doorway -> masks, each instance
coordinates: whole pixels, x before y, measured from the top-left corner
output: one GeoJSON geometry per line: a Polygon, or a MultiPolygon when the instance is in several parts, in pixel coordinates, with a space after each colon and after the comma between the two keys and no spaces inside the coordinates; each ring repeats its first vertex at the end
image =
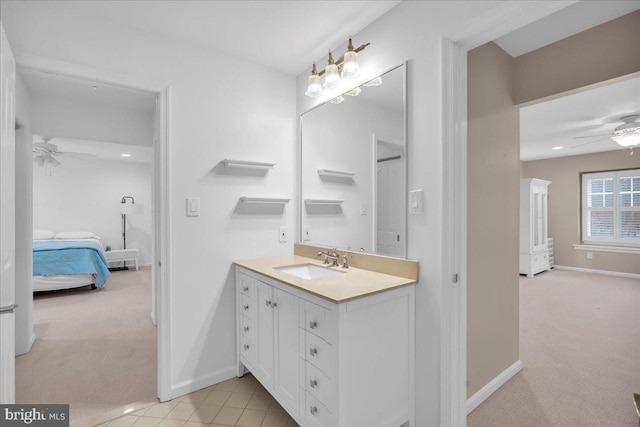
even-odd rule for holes
{"type": "MultiPolygon", "coordinates": [[[[157,326],[158,340],[154,345],[158,360],[158,369],[154,374],[157,378],[157,388],[153,393],[162,400],[169,400],[168,340],[169,334],[166,317],[167,313],[168,262],[167,258],[168,248],[167,214],[168,170],[167,165],[169,88],[149,86],[118,75],[111,75],[100,70],[89,70],[68,64],[60,64],[43,60],[35,64],[22,65],[18,62],[18,75],[24,71],[60,76],[69,79],[80,79],[96,85],[106,85],[129,91],[146,93],[154,98],[153,125],[153,147],[150,155],[151,187],[149,191],[150,201],[147,208],[152,215],[150,227],[151,231],[148,275],[151,291],[147,298],[151,312],[146,314],[147,321],[153,321],[157,326]]],[[[19,238],[31,246],[31,228],[19,238]]],[[[17,212],[31,218],[30,212],[17,212]]],[[[119,225],[119,213],[117,220],[119,225]]],[[[15,380],[20,381],[19,377],[15,380]]]]}

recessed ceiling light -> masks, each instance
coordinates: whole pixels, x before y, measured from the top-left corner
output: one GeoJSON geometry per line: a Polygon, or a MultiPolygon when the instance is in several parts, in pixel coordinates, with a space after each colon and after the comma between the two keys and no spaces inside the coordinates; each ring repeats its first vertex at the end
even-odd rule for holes
{"type": "Polygon", "coordinates": [[[123,157],[131,157],[131,154],[123,153],[120,155],[123,157]]]}
{"type": "Polygon", "coordinates": [[[560,150],[564,148],[563,146],[555,146],[557,147],[552,147],[553,150],[560,150]]]}

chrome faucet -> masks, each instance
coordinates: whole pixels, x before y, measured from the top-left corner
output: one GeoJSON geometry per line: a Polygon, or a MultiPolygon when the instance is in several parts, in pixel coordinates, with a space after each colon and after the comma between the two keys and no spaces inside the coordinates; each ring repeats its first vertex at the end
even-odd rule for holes
{"type": "Polygon", "coordinates": [[[331,266],[336,268],[339,264],[338,263],[339,256],[336,251],[335,247],[330,253],[327,249],[327,251],[320,251],[317,256],[321,256],[324,255],[325,257],[323,264],[330,264],[329,259],[332,259],[331,266]]]}

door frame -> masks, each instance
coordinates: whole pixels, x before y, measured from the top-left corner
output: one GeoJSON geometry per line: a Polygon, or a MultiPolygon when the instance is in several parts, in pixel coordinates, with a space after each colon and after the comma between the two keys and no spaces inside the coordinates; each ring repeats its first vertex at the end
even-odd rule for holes
{"type": "Polygon", "coordinates": [[[128,89],[152,93],[156,95],[158,112],[156,116],[159,122],[153,125],[158,127],[157,147],[154,147],[154,192],[153,197],[154,203],[152,257],[152,276],[154,280],[155,301],[153,301],[152,313],[158,329],[158,349],[157,396],[160,401],[171,400],[171,356],[170,299],[170,268],[171,264],[170,241],[170,179],[171,175],[169,151],[171,144],[170,138],[171,110],[171,86],[153,82],[134,79],[128,76],[80,65],[32,55],[19,55],[16,59],[16,70],[24,69],[82,79],[128,89]]]}
{"type": "Polygon", "coordinates": [[[465,426],[468,408],[466,393],[467,367],[467,283],[466,269],[467,253],[467,52],[475,48],[560,10],[577,2],[579,0],[559,0],[552,2],[541,2],[534,0],[517,2],[505,1],[497,7],[477,17],[465,29],[463,33],[442,37],[442,101],[443,187],[442,210],[443,217],[442,246],[443,261],[442,268],[442,297],[440,379],[440,426],[465,426]]]}

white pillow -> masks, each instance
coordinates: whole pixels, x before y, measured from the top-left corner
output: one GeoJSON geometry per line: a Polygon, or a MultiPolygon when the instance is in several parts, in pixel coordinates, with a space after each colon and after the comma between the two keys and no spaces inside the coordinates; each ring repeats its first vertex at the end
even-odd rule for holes
{"type": "Polygon", "coordinates": [[[85,231],[71,231],[69,232],[58,232],[55,236],[55,240],[68,240],[89,239],[94,239],[101,240],[98,236],[93,233],[85,231]]]}
{"type": "Polygon", "coordinates": [[[47,230],[41,229],[34,229],[33,232],[33,240],[46,240],[53,239],[56,234],[55,232],[47,230]]]}

